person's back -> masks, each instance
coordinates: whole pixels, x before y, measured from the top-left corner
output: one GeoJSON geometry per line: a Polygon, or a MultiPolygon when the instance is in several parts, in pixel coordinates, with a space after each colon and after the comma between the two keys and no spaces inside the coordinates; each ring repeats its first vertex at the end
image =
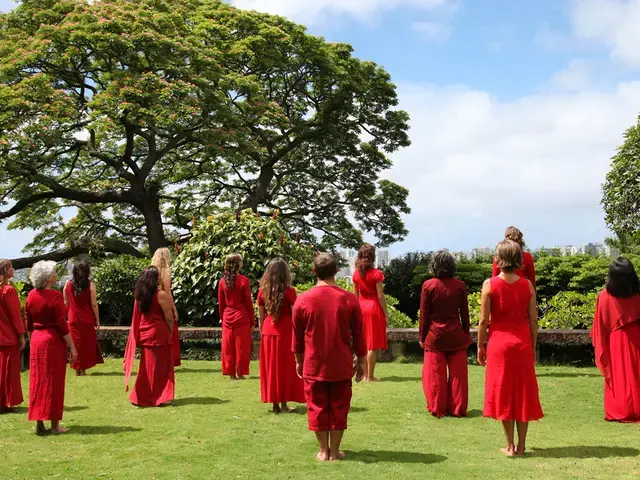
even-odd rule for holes
{"type": "Polygon", "coordinates": [[[490,294],[491,302],[491,316],[489,334],[490,337],[493,332],[499,331],[519,333],[530,339],[530,330],[528,310],[531,299],[531,290],[530,283],[527,279],[520,277],[513,283],[509,283],[500,277],[491,277],[490,282],[491,290],[490,294]]]}
{"type": "Polygon", "coordinates": [[[139,338],[137,340],[141,346],[163,346],[171,343],[171,333],[165,319],[164,313],[158,299],[158,291],[153,296],[149,310],[146,312],[141,312],[139,304],[136,303],[135,308],[139,310],[140,319],[139,328],[139,338]]]}
{"type": "Polygon", "coordinates": [[[427,349],[446,351],[456,350],[468,347],[470,343],[469,332],[469,316],[465,283],[455,278],[433,278],[423,283],[423,293],[427,318],[425,323],[429,326],[425,341],[427,349]]]}
{"type": "Polygon", "coordinates": [[[251,292],[249,278],[239,274],[235,276],[235,283],[232,289],[223,277],[220,283],[221,295],[221,299],[224,306],[221,305],[222,315],[221,321],[227,326],[234,327],[252,323],[252,315],[253,307],[250,298],[251,292]],[[246,300],[249,296],[249,301],[246,300]]]}
{"type": "Polygon", "coordinates": [[[358,269],[356,270],[353,276],[353,281],[357,286],[361,299],[378,301],[377,289],[376,285],[384,280],[384,276],[380,270],[371,267],[363,276],[358,269]]]}
{"type": "Polygon", "coordinates": [[[92,325],[94,324],[94,315],[91,303],[91,286],[88,287],[76,295],[72,282],[67,282],[66,286],[65,286],[67,299],[69,303],[69,308],[68,315],[70,324],[76,322],[86,322],[92,325]]]}

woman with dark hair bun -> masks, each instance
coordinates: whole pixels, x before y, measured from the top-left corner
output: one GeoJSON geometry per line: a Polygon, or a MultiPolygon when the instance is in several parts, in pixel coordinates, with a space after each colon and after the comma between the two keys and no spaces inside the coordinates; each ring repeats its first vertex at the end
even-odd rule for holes
{"type": "Polygon", "coordinates": [[[462,281],[455,278],[456,266],[454,257],[447,250],[440,250],[432,256],[431,271],[434,277],[423,284],[421,298],[419,339],[421,347],[425,350],[422,377],[423,388],[429,413],[439,418],[448,415],[459,417],[466,417],[468,402],[468,371],[466,350],[472,342],[469,334],[470,324],[466,285],[462,281]]]}
{"type": "Polygon", "coordinates": [[[96,287],[94,283],[90,278],[90,266],[84,259],[73,264],[72,279],[67,282],[63,291],[65,303],[68,309],[68,317],[69,329],[78,353],[77,360],[70,365],[75,370],[77,376],[86,376],[86,370],[104,362],[101,350],[97,340],[96,332],[100,327],[99,312],[97,300],[96,287]]]}
{"type": "Polygon", "coordinates": [[[127,392],[137,346],[141,349],[139,368],[133,390],[129,396],[131,403],[138,406],[156,407],[170,404],[174,400],[175,386],[174,361],[171,342],[174,325],[173,303],[169,293],[159,289],[159,270],[152,266],[144,270],[137,281],[134,292],[134,310],[130,332],[125,352],[125,384],[127,392]]]}
{"type": "Polygon", "coordinates": [[[639,373],[640,357],[640,289],[639,280],[632,263],[624,257],[619,257],[610,266],[606,288],[598,296],[593,326],[591,333],[595,354],[596,365],[604,376],[604,401],[605,417],[606,421],[631,422],[640,422],[640,377],[639,373]]]}

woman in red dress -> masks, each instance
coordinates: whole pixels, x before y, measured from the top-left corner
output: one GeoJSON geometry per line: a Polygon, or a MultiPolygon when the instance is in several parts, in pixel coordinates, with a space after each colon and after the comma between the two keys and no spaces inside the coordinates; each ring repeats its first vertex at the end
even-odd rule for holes
{"type": "MultiPolygon", "coordinates": [[[[515,227],[511,226],[506,229],[505,236],[505,240],[510,240],[516,242],[522,248],[522,260],[521,267],[516,270],[515,273],[531,282],[535,291],[536,285],[536,276],[533,256],[528,252],[524,251],[524,244],[523,235],[521,231],[515,227]]],[[[501,271],[496,258],[494,256],[492,270],[492,276],[498,276],[501,271]]]]}
{"type": "Polygon", "coordinates": [[[356,262],[356,269],[353,277],[354,291],[359,300],[362,312],[362,318],[367,349],[367,364],[365,382],[381,381],[374,376],[375,365],[382,350],[386,350],[388,347],[386,330],[389,324],[389,317],[383,289],[384,274],[374,267],[375,263],[375,247],[369,244],[363,244],[359,250],[356,262]]]}
{"type": "Polygon", "coordinates": [[[78,358],[71,365],[77,376],[86,376],[86,370],[104,362],[101,350],[97,340],[96,331],[100,328],[99,313],[95,284],[90,279],[90,267],[86,261],[82,260],[74,264],[71,280],[67,282],[63,291],[65,303],[68,309],[69,329],[78,353],[78,358]]]}
{"type": "Polygon", "coordinates": [[[41,435],[46,433],[44,421],[51,420],[51,430],[54,435],[68,431],[59,425],[63,415],[67,357],[67,345],[70,350],[70,362],[76,362],[77,352],[67,324],[67,313],[62,292],[53,289],[57,282],[56,263],[52,261],[40,261],[33,265],[29,276],[34,289],[30,291],[25,304],[25,313],[27,330],[30,334],[30,375],[28,421],[37,421],[36,434],[41,435]]]}
{"type": "Polygon", "coordinates": [[[159,288],[170,295],[172,303],[172,308],[174,316],[174,327],[172,335],[172,349],[174,361],[174,366],[181,366],[181,358],[180,341],[178,323],[178,316],[172,291],[171,266],[171,255],[168,248],[160,248],[155,251],[152,260],[152,265],[158,269],[159,273],[159,288]]]}
{"type": "Polygon", "coordinates": [[[595,352],[596,365],[604,376],[604,401],[605,417],[606,421],[631,422],[640,422],[640,377],[638,373],[640,362],[640,287],[638,277],[631,262],[622,257],[615,260],[610,267],[606,288],[598,296],[594,321],[591,334],[595,352]]]}
{"type": "Polygon", "coordinates": [[[242,379],[249,374],[252,344],[252,329],[255,324],[255,315],[249,278],[239,274],[242,266],[242,257],[237,254],[232,254],[225,259],[224,275],[219,284],[218,293],[219,309],[222,326],[222,374],[230,376],[231,380],[242,379]]]}
{"type": "Polygon", "coordinates": [[[451,254],[444,249],[435,253],[432,260],[431,269],[434,278],[423,283],[420,308],[420,327],[419,332],[420,346],[425,350],[422,377],[423,388],[429,413],[439,418],[448,415],[463,417],[467,415],[468,397],[468,382],[467,349],[472,342],[469,334],[470,324],[466,285],[454,277],[456,269],[455,260],[451,254]]]}
{"type": "Polygon", "coordinates": [[[292,309],[296,299],[296,291],[291,286],[291,274],[286,261],[281,258],[275,258],[269,262],[260,283],[260,289],[258,295],[259,322],[262,337],[260,352],[260,371],[261,399],[263,403],[272,403],[274,413],[287,413],[295,411],[287,406],[287,402],[306,403],[303,380],[297,376],[295,358],[291,350],[293,329],[292,324],[292,309]]]}
{"type": "Polygon", "coordinates": [[[505,240],[497,245],[496,258],[501,271],[500,275],[485,281],[482,288],[481,315],[478,331],[478,362],[486,368],[484,416],[502,421],[507,445],[501,451],[509,456],[519,456],[525,453],[528,424],[543,417],[539,396],[535,367],[535,352],[537,336],[537,309],[535,291],[531,282],[514,272],[522,266],[522,251],[520,245],[510,240],[505,240]],[[517,425],[518,442],[516,447],[514,440],[514,429],[517,425]],[[489,326],[488,346],[484,348],[489,326]]]}
{"type": "Polygon", "coordinates": [[[127,390],[135,358],[136,346],[141,348],[140,363],[134,387],[129,396],[132,404],[143,407],[155,407],[169,405],[175,398],[175,382],[174,365],[171,345],[174,322],[171,299],[168,293],[158,289],[159,272],[153,265],[143,271],[136,284],[134,294],[135,302],[131,328],[125,352],[125,385],[127,390]]]}
{"type": "Polygon", "coordinates": [[[20,373],[20,353],[26,345],[24,325],[21,314],[20,301],[15,288],[8,282],[14,275],[14,270],[10,261],[5,259],[0,259],[0,413],[5,413],[13,411],[13,407],[20,405],[23,401],[20,373]]]}

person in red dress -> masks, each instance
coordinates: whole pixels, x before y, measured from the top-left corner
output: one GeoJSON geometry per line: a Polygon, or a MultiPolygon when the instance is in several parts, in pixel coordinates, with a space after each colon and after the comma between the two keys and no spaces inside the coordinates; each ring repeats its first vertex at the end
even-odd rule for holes
{"type": "Polygon", "coordinates": [[[431,269],[434,278],[424,282],[421,295],[419,337],[421,347],[425,350],[422,377],[423,388],[429,413],[439,418],[448,415],[463,417],[467,415],[468,397],[468,382],[467,349],[472,342],[469,334],[470,324],[466,285],[454,277],[456,269],[455,260],[451,254],[444,249],[433,254],[431,269]]]}
{"type": "Polygon", "coordinates": [[[237,254],[232,254],[225,259],[224,276],[220,282],[218,290],[219,311],[222,325],[222,373],[234,380],[238,379],[242,380],[249,375],[252,345],[252,329],[255,325],[255,314],[251,291],[251,286],[248,278],[239,274],[242,266],[242,257],[237,254]]]}
{"type": "Polygon", "coordinates": [[[19,297],[14,287],[8,283],[14,275],[14,270],[10,261],[5,259],[0,259],[0,413],[12,412],[14,408],[24,402],[22,391],[20,375],[20,352],[24,349],[26,344],[24,323],[22,317],[19,297]]]}
{"type": "Polygon", "coordinates": [[[387,328],[389,324],[389,317],[383,289],[384,274],[374,267],[375,263],[375,247],[369,244],[363,244],[359,250],[356,262],[356,269],[353,276],[354,291],[359,300],[362,312],[362,316],[366,342],[366,346],[368,351],[365,378],[365,382],[380,381],[374,374],[376,363],[381,351],[388,349],[387,334],[387,328]]]}
{"type": "Polygon", "coordinates": [[[522,265],[522,251],[519,244],[509,239],[497,244],[496,257],[501,274],[484,282],[481,297],[481,316],[478,328],[478,363],[486,367],[484,416],[502,421],[507,446],[500,450],[510,457],[524,455],[529,422],[543,418],[535,369],[535,351],[538,331],[536,297],[532,282],[515,273],[522,265]],[[518,442],[516,447],[514,430],[517,425],[518,442]],[[489,328],[488,344],[485,348],[487,336],[487,328],[489,328]]]}
{"type": "Polygon", "coordinates": [[[90,279],[90,267],[87,261],[82,260],[75,263],[72,272],[72,279],[66,283],[63,293],[65,303],[68,309],[69,329],[78,353],[78,358],[71,365],[77,376],[86,376],[86,370],[104,362],[97,338],[96,332],[100,327],[99,312],[95,284],[90,279]]]}
{"type": "Polygon", "coordinates": [[[332,255],[324,253],[314,258],[314,272],[318,279],[317,285],[299,297],[293,309],[293,332],[292,349],[295,355],[297,375],[304,380],[305,397],[307,402],[308,424],[310,430],[315,432],[320,448],[317,459],[321,461],[340,460],[345,456],[340,450],[341,440],[346,429],[352,394],[352,378],[354,374],[353,355],[356,354],[355,377],[357,383],[363,379],[367,352],[362,325],[362,314],[357,298],[351,293],[336,285],[337,263],[332,255]]]}
{"type": "Polygon", "coordinates": [[[181,356],[180,341],[178,321],[178,315],[172,290],[171,265],[171,255],[168,248],[160,248],[155,251],[152,260],[152,266],[155,266],[159,272],[159,288],[169,294],[171,298],[174,317],[174,327],[172,335],[172,351],[174,362],[174,366],[181,366],[181,356]]]}
{"type": "Polygon", "coordinates": [[[297,376],[294,355],[291,351],[292,335],[292,309],[296,299],[296,291],[291,286],[291,274],[286,261],[281,258],[275,258],[269,262],[260,283],[260,289],[258,295],[259,321],[261,333],[260,360],[260,371],[261,399],[263,403],[272,403],[274,413],[291,412],[296,411],[288,407],[287,402],[305,403],[303,381],[297,376]]]}
{"type": "Polygon", "coordinates": [[[640,364],[640,284],[633,264],[625,258],[621,257],[614,261],[610,267],[606,288],[598,295],[593,326],[591,333],[595,354],[596,365],[604,377],[604,401],[605,417],[606,421],[631,422],[640,422],[640,377],[637,372],[640,364]]]}
{"type": "Polygon", "coordinates": [[[134,387],[129,396],[130,402],[136,406],[147,407],[156,407],[168,405],[175,399],[175,379],[172,349],[172,332],[174,325],[171,296],[158,288],[159,272],[153,265],[145,269],[137,281],[134,293],[135,301],[131,327],[125,352],[124,366],[126,392],[129,388],[129,381],[135,359],[136,348],[141,347],[140,363],[134,387]]]}
{"type": "MultiPolygon", "coordinates": [[[[524,244],[523,235],[521,231],[515,227],[511,226],[506,229],[505,236],[505,240],[510,240],[519,244],[522,250],[522,262],[521,267],[514,272],[521,277],[525,278],[531,282],[535,291],[536,285],[536,277],[534,260],[532,255],[528,252],[524,251],[524,244]]],[[[494,256],[492,268],[492,276],[498,276],[501,271],[496,258],[494,256]]]]}
{"type": "Polygon", "coordinates": [[[67,324],[67,313],[62,292],[53,289],[57,282],[56,263],[52,261],[40,261],[33,265],[29,277],[34,289],[30,291],[25,304],[25,313],[27,329],[30,335],[30,371],[28,421],[37,421],[36,434],[41,435],[46,433],[44,421],[51,421],[51,432],[55,434],[66,433],[66,429],[60,426],[63,415],[67,357],[67,346],[70,351],[70,362],[76,362],[77,352],[67,324]]]}

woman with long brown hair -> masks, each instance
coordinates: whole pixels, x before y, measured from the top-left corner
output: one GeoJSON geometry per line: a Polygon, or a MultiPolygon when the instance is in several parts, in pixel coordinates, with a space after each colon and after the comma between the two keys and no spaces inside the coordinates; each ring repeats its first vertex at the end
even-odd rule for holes
{"type": "Polygon", "coordinates": [[[275,258],[269,262],[260,283],[260,289],[258,295],[259,321],[262,336],[260,354],[260,369],[261,399],[263,403],[272,403],[274,413],[289,412],[294,411],[288,407],[287,402],[305,403],[304,388],[302,380],[297,375],[294,355],[291,350],[292,340],[292,309],[296,299],[296,291],[291,286],[291,274],[287,262],[282,258],[275,258]]]}
{"type": "Polygon", "coordinates": [[[220,282],[218,289],[218,295],[219,309],[222,326],[222,374],[229,376],[232,380],[243,379],[249,374],[252,342],[252,329],[255,324],[255,316],[250,283],[249,279],[239,273],[242,267],[242,257],[238,254],[231,254],[225,259],[224,275],[220,282]]]}
{"type": "Polygon", "coordinates": [[[156,250],[152,258],[151,264],[157,268],[159,273],[159,288],[163,291],[169,294],[172,304],[172,309],[174,317],[174,326],[172,336],[172,351],[174,366],[181,366],[181,360],[180,340],[178,324],[178,316],[172,291],[171,262],[171,255],[168,248],[161,248],[156,250]]]}
{"type": "Polygon", "coordinates": [[[168,405],[173,401],[175,392],[175,378],[171,344],[174,321],[171,298],[167,292],[159,289],[159,271],[152,265],[144,270],[137,281],[134,292],[134,310],[130,332],[125,352],[125,385],[127,391],[135,356],[136,348],[141,347],[140,362],[133,390],[129,396],[131,403],[138,406],[153,407],[168,405]]]}
{"type": "Polygon", "coordinates": [[[24,348],[26,344],[24,324],[21,313],[19,297],[14,287],[8,283],[14,275],[14,270],[10,260],[0,259],[0,413],[9,412],[24,401],[22,391],[20,375],[20,353],[24,348]]]}
{"type": "Polygon", "coordinates": [[[104,362],[101,350],[97,340],[96,331],[100,328],[99,311],[97,300],[96,286],[90,278],[91,273],[89,264],[83,259],[74,264],[72,272],[72,279],[67,282],[63,291],[64,300],[68,310],[68,322],[71,335],[78,352],[77,360],[71,364],[71,368],[75,370],[77,376],[86,376],[86,370],[104,362]]]}
{"type": "Polygon", "coordinates": [[[382,349],[386,350],[388,346],[386,330],[389,324],[389,316],[383,289],[384,274],[379,270],[375,268],[375,247],[369,244],[363,244],[359,250],[356,262],[356,270],[353,276],[354,291],[359,300],[362,311],[362,319],[368,353],[365,382],[380,381],[374,375],[375,366],[382,349]]]}

